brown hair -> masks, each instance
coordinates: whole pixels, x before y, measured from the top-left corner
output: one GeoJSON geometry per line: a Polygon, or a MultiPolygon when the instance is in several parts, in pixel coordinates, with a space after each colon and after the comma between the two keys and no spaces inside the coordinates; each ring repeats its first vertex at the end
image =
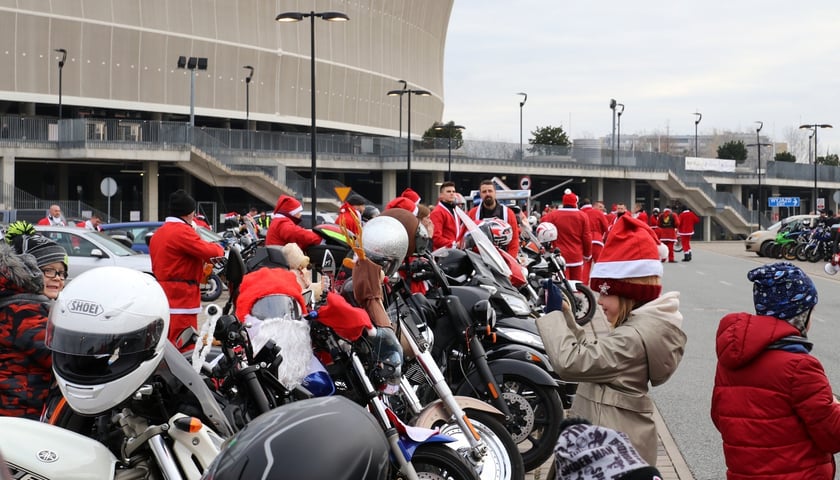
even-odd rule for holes
{"type": "Polygon", "coordinates": [[[456,186],[454,182],[450,181],[445,181],[447,182],[442,183],[439,189],[439,192],[442,193],[445,188],[449,187],[453,187],[454,188],[456,186]]]}
{"type": "MultiPolygon", "coordinates": [[[[620,326],[630,315],[631,311],[641,306],[647,302],[638,302],[637,300],[625,297],[619,297],[619,304],[618,313],[616,322],[613,326],[613,328],[620,326]]],[[[661,285],[661,277],[654,275],[650,276],[622,279],[624,282],[642,285],[661,285]]]]}
{"type": "Polygon", "coordinates": [[[417,206],[418,210],[417,214],[417,218],[422,220],[423,219],[429,217],[431,212],[430,208],[422,204],[418,204],[417,206]]]}

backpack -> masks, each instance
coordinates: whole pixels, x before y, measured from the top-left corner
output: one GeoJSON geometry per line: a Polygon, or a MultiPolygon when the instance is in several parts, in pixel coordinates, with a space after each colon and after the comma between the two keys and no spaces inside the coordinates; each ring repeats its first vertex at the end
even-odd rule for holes
{"type": "Polygon", "coordinates": [[[673,228],[674,226],[673,214],[670,213],[666,214],[661,214],[658,219],[660,229],[661,228],[673,228]]]}

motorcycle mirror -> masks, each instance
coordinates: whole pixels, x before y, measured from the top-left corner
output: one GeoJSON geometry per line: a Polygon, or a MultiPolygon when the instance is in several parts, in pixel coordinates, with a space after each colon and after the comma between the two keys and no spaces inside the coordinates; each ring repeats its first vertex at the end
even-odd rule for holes
{"type": "Polygon", "coordinates": [[[241,255],[238,249],[232,248],[229,252],[225,270],[225,277],[230,284],[237,286],[242,282],[245,270],[245,265],[241,255]]]}

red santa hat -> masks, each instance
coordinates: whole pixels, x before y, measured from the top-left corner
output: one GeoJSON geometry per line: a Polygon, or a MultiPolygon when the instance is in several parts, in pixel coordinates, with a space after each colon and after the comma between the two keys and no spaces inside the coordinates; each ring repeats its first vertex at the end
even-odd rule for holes
{"type": "Polygon", "coordinates": [[[390,201],[385,207],[385,211],[392,208],[400,208],[408,211],[417,216],[418,210],[418,206],[410,199],[404,196],[399,196],[390,201]]]}
{"type": "Polygon", "coordinates": [[[578,197],[571,191],[573,190],[566,188],[564,194],[562,198],[562,202],[563,206],[577,207],[578,201],[578,197]]]}
{"type": "Polygon", "coordinates": [[[278,199],[274,211],[275,214],[280,213],[290,217],[293,217],[304,210],[299,201],[293,197],[286,195],[281,195],[278,199]]]}
{"type": "Polygon", "coordinates": [[[399,196],[407,198],[416,204],[420,203],[421,199],[420,195],[409,187],[408,186],[399,196]]]}
{"type": "Polygon", "coordinates": [[[224,219],[227,220],[234,219],[238,219],[240,213],[233,211],[225,214],[224,219]]]}
{"type": "Polygon", "coordinates": [[[292,297],[300,304],[301,312],[305,313],[307,310],[297,278],[291,271],[280,268],[261,268],[245,275],[240,286],[240,292],[236,301],[236,314],[240,321],[245,321],[246,316],[250,315],[253,306],[260,299],[270,295],[286,295],[292,297]]]}
{"type": "Polygon", "coordinates": [[[652,276],[662,277],[663,272],[660,243],[655,233],[648,225],[629,215],[622,215],[616,222],[608,234],[602,253],[597,263],[592,267],[590,287],[602,295],[614,295],[633,299],[640,302],[646,302],[657,298],[661,292],[661,285],[644,285],[626,281],[630,279],[652,276]]]}

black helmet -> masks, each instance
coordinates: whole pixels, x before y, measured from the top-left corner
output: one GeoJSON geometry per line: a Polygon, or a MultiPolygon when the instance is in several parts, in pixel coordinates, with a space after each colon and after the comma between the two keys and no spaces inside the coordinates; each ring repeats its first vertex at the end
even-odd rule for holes
{"type": "Polygon", "coordinates": [[[366,205],[363,212],[361,217],[363,221],[367,222],[373,218],[377,217],[381,213],[379,208],[372,205],[366,205]]]}
{"type": "Polygon", "coordinates": [[[230,439],[202,477],[203,480],[236,480],[262,478],[298,480],[306,479],[357,480],[387,479],[389,471],[389,449],[382,428],[371,414],[345,397],[336,396],[303,400],[281,406],[256,418],[230,439]]]}

